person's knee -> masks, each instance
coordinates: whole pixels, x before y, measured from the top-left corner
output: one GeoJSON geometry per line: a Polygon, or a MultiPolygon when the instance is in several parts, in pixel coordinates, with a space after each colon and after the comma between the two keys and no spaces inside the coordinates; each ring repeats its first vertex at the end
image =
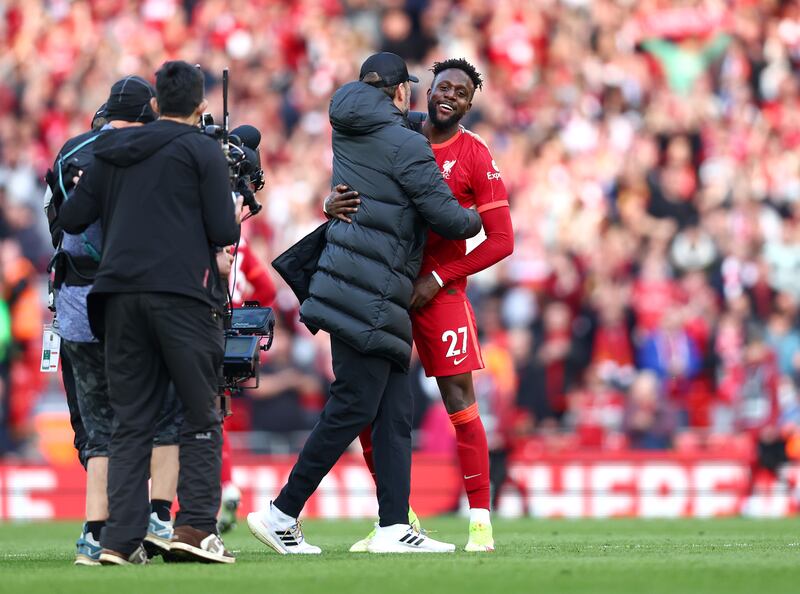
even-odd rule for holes
{"type": "Polygon", "coordinates": [[[215,401],[210,401],[201,403],[192,403],[188,407],[185,402],[182,410],[176,414],[166,410],[161,411],[159,426],[164,428],[169,427],[180,429],[181,434],[207,431],[215,428],[220,431],[222,419],[220,410],[215,401]]]}
{"type": "Polygon", "coordinates": [[[353,427],[359,432],[376,419],[379,403],[377,395],[374,400],[368,400],[358,403],[353,403],[346,405],[330,406],[326,406],[321,417],[329,424],[338,428],[353,427]]]}

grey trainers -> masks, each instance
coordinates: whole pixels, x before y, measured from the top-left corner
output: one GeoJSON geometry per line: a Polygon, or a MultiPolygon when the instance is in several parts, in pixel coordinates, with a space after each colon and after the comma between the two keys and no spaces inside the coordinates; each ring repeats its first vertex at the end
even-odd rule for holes
{"type": "Polygon", "coordinates": [[[87,524],[84,524],[81,534],[76,543],[77,552],[74,564],[85,566],[100,566],[99,559],[102,549],[99,543],[88,530],[87,524]]]}
{"type": "Polygon", "coordinates": [[[149,557],[153,557],[169,551],[170,547],[170,543],[173,533],[172,521],[164,521],[160,520],[155,512],[150,514],[147,534],[144,536],[143,545],[149,557]]]}

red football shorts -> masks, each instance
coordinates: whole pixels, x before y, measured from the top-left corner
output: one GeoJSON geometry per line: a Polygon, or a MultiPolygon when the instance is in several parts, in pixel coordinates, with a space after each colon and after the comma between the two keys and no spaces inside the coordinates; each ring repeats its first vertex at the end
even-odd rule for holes
{"type": "Polygon", "coordinates": [[[484,368],[479,344],[474,313],[467,299],[460,301],[441,303],[434,302],[419,310],[411,312],[413,338],[427,377],[441,377],[457,375],[484,368]]]}

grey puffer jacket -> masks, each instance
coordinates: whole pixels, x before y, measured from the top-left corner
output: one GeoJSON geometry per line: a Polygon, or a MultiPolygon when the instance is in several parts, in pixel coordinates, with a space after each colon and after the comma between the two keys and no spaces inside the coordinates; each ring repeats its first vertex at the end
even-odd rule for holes
{"type": "Polygon", "coordinates": [[[447,239],[464,239],[476,235],[482,226],[479,214],[460,206],[444,182],[428,141],[424,136],[409,129],[405,116],[382,91],[360,82],[352,82],[341,87],[332,97],[329,114],[333,130],[333,185],[344,184],[360,193],[361,204],[350,225],[335,219],[327,225],[326,242],[309,286],[309,298],[301,305],[301,320],[310,327],[325,330],[363,353],[389,359],[405,370],[409,367],[412,341],[411,324],[408,311],[414,280],[418,276],[428,227],[447,239]]]}

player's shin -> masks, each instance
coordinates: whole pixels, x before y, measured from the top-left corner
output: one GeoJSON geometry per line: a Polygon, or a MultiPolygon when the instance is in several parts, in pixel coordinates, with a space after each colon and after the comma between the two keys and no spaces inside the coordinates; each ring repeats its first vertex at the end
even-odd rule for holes
{"type": "Polygon", "coordinates": [[[457,448],[463,479],[470,507],[470,533],[466,551],[491,551],[494,547],[490,517],[490,491],[488,447],[485,430],[479,415],[477,402],[463,410],[452,414],[450,418],[456,432],[457,448]]]}

